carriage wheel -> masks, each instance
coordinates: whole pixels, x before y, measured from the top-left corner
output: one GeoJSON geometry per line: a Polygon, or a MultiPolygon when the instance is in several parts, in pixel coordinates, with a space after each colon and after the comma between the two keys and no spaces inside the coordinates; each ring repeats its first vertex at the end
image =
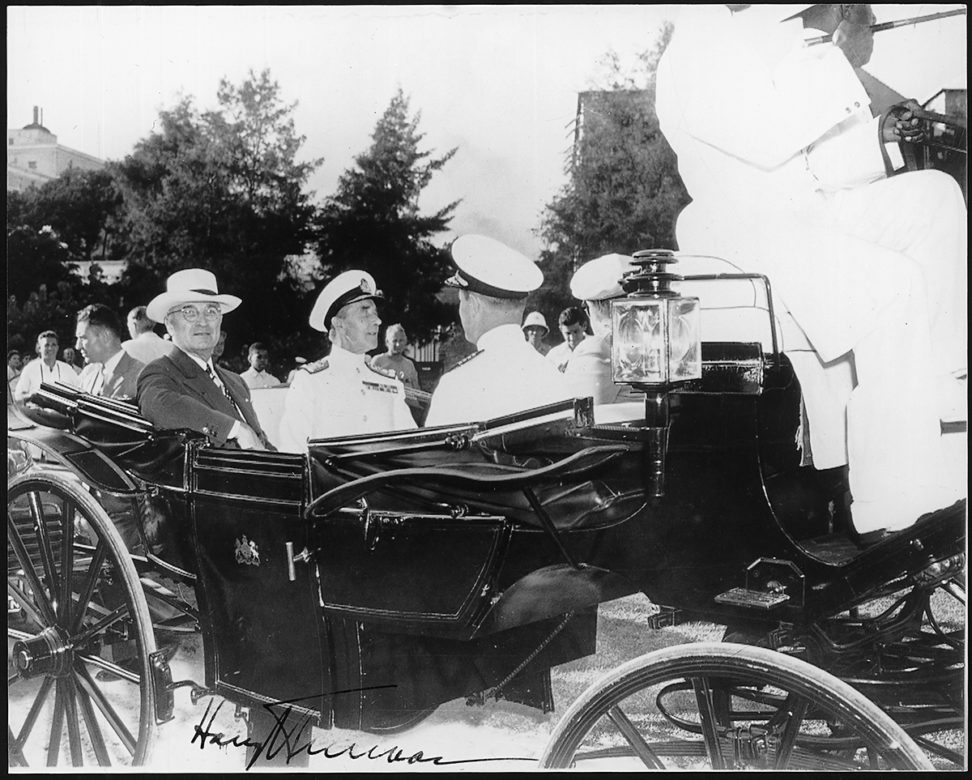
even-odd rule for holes
{"type": "Polygon", "coordinates": [[[156,648],[149,614],[136,570],[116,529],[102,507],[75,480],[57,473],[19,476],[8,483],[8,766],[138,766],[147,762],[155,734],[155,699],[148,657],[156,648]]]}
{"type": "Polygon", "coordinates": [[[626,663],[587,689],[562,717],[540,761],[544,768],[624,768],[622,761],[653,769],[932,769],[922,750],[882,710],[848,685],[808,663],[766,649],[727,643],[701,643],[673,647],[653,652],[626,663]]]}

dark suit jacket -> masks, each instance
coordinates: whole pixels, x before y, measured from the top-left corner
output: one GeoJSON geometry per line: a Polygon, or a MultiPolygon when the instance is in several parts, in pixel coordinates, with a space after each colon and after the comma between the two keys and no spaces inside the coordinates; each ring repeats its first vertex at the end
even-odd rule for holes
{"type": "MultiPolygon", "coordinates": [[[[153,361],[145,366],[138,378],[137,389],[137,401],[142,414],[156,426],[165,429],[190,429],[204,433],[218,446],[224,445],[233,426],[239,418],[237,410],[201,367],[180,349],[174,349],[171,354],[153,361]]],[[[239,375],[217,366],[216,371],[243,415],[243,420],[257,433],[264,445],[272,449],[251,402],[249,390],[239,375]]]]}
{"type": "MultiPolygon", "coordinates": [[[[137,391],[137,379],[145,364],[130,356],[126,351],[122,350],[122,355],[113,372],[105,375],[102,387],[98,394],[105,397],[119,399],[135,399],[137,391]]],[[[83,369],[79,379],[81,383],[81,389],[87,392],[92,380],[99,369],[98,364],[90,364],[83,369]]]]}

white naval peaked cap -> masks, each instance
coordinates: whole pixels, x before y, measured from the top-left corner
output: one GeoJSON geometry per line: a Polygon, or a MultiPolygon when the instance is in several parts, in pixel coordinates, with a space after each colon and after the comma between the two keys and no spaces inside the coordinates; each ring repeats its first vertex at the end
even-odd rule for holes
{"type": "Polygon", "coordinates": [[[535,311],[528,314],[523,323],[520,329],[525,330],[530,327],[537,327],[541,328],[546,332],[550,332],[544,316],[540,311],[535,311]]]}
{"type": "Polygon", "coordinates": [[[571,279],[570,286],[571,292],[574,297],[581,300],[606,300],[621,297],[624,293],[620,281],[624,274],[637,268],[634,264],[631,256],[615,253],[611,253],[589,261],[578,268],[571,279]]]}
{"type": "Polygon", "coordinates": [[[199,268],[189,268],[171,274],[167,280],[165,292],[158,295],[146,306],[146,317],[156,322],[163,322],[168,312],[177,306],[189,303],[218,303],[223,313],[231,312],[243,302],[239,297],[226,294],[219,294],[215,275],[210,271],[199,268]]]}
{"type": "Polygon", "coordinates": [[[528,293],[540,287],[543,282],[543,274],[534,262],[519,252],[492,238],[475,234],[468,234],[456,238],[449,249],[458,271],[444,283],[449,286],[497,298],[512,299],[525,298],[528,293]]]}
{"type": "Polygon", "coordinates": [[[316,301],[309,318],[309,324],[316,330],[325,332],[329,330],[332,318],[338,313],[343,306],[362,300],[383,298],[382,292],[376,288],[375,280],[369,272],[358,270],[349,270],[338,275],[323,288],[316,301]]]}

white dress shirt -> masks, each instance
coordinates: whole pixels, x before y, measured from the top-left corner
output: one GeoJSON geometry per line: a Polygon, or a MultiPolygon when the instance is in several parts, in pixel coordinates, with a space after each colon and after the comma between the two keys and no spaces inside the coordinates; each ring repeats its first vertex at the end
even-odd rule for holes
{"type": "Polygon", "coordinates": [[[17,381],[14,396],[17,401],[22,401],[38,391],[42,383],[60,383],[68,385],[74,388],[80,388],[79,376],[68,363],[56,359],[54,367],[49,367],[39,358],[35,358],[25,366],[17,381]]]}

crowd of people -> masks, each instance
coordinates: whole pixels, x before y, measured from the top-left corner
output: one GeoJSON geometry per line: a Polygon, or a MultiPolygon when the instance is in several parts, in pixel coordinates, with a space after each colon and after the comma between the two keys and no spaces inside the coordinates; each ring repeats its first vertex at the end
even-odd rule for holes
{"type": "MultiPolygon", "coordinates": [[[[855,69],[870,57],[870,18],[851,11],[817,19],[814,5],[802,17],[782,18],[776,7],[736,5],[687,9],[658,67],[657,114],[693,201],[677,220],[681,250],[716,255],[770,274],[779,303],[796,321],[813,347],[812,361],[795,365],[803,387],[812,438],[833,443],[834,465],[849,465],[855,524],[865,531],[904,527],[922,512],[953,501],[954,486],[942,484],[939,450],[941,413],[935,403],[915,404],[913,399],[966,379],[965,296],[966,207],[955,181],[932,170],[895,176],[895,146],[919,134],[913,104],[902,104],[873,118],[855,69]],[[856,384],[849,398],[826,398],[826,372],[841,358],[854,361],[856,384]],[[760,125],[712,120],[747,102],[762,106],[760,125]],[[812,49],[801,43],[803,25],[833,35],[833,45],[812,49]],[[828,418],[816,413],[829,404],[828,418]]],[[[519,252],[483,235],[463,235],[450,246],[455,273],[443,283],[457,289],[462,332],[476,350],[442,376],[431,395],[420,387],[414,363],[404,355],[408,337],[399,323],[385,329],[386,352],[373,358],[381,330],[379,282],[360,269],[340,273],[322,289],[309,316],[310,326],[328,335],[332,350],[321,361],[300,361],[283,381],[268,372],[270,353],[262,341],[248,345],[248,369],[238,375],[219,360],[227,337],[221,321],[241,303],[238,297],[219,293],[215,276],[195,267],[171,275],[164,293],[128,313],[128,340],[113,312],[95,305],[78,312],[75,347],[87,363],[81,371],[52,330],[37,335],[36,358],[21,366],[23,356],[8,352],[8,393],[21,402],[46,382],[59,382],[97,394],[132,398],[155,425],[197,429],[219,445],[304,450],[312,439],[465,423],[495,417],[574,397],[592,396],[598,404],[629,400],[631,391],[612,382],[610,301],[623,294],[619,282],[632,258],[611,253],[582,264],[570,282],[577,303],[563,309],[557,323],[563,342],[548,349],[549,328],[541,311],[524,315],[525,301],[544,282],[540,267],[519,252]],[[278,437],[266,435],[251,401],[251,390],[287,385],[278,437]]]]}

